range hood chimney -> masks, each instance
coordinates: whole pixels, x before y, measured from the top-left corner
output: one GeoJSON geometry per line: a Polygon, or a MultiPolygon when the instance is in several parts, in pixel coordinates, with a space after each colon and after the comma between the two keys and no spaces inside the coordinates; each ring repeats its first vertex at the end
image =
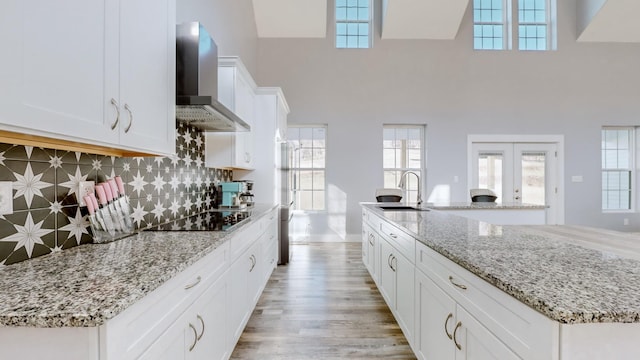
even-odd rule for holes
{"type": "Polygon", "coordinates": [[[217,100],[218,88],[218,61],[217,46],[204,27],[198,22],[177,24],[176,36],[176,119],[207,132],[233,132],[250,131],[250,126],[229,109],[217,100]]]}

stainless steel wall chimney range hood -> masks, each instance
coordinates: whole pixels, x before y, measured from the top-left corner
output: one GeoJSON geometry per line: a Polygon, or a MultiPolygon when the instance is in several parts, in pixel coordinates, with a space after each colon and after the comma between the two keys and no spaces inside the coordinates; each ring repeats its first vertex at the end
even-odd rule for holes
{"type": "Polygon", "coordinates": [[[218,88],[218,61],[217,46],[203,26],[198,22],[190,22],[176,25],[176,118],[205,131],[212,132],[231,132],[250,131],[250,126],[217,100],[218,88]]]}

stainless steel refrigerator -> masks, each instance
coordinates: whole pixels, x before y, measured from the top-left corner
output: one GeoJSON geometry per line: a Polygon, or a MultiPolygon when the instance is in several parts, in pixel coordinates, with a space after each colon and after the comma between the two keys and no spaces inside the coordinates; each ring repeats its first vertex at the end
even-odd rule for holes
{"type": "Polygon", "coordinates": [[[295,198],[296,178],[296,174],[294,170],[294,162],[297,150],[293,144],[289,142],[281,142],[279,145],[279,153],[276,160],[278,160],[276,173],[277,179],[276,183],[280,183],[280,216],[279,239],[279,255],[278,264],[283,265],[287,264],[291,258],[292,254],[290,247],[290,233],[289,233],[293,212],[295,198]]]}

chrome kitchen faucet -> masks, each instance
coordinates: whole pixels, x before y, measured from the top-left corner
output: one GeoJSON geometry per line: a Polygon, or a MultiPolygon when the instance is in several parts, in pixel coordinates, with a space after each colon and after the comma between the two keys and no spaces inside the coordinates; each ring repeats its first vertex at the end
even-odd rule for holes
{"type": "MultiPolygon", "coordinates": [[[[406,175],[411,174],[415,175],[417,180],[418,185],[417,190],[417,194],[416,205],[419,206],[422,204],[421,191],[421,187],[420,178],[418,174],[412,171],[408,171],[403,173],[397,186],[406,191],[407,190],[405,186],[403,186],[403,181],[406,175]]],[[[408,198],[407,201],[408,203],[408,198]]]]}

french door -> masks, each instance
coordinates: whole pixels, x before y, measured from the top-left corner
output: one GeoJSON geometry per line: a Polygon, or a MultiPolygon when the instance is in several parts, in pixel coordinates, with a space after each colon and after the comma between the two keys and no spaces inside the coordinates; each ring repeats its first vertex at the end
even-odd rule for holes
{"type": "Polygon", "coordinates": [[[551,224],[556,223],[558,166],[557,161],[557,143],[486,143],[474,142],[472,145],[471,188],[488,188],[496,193],[498,197],[497,202],[504,203],[544,205],[548,206],[547,213],[547,222],[551,224]]]}

